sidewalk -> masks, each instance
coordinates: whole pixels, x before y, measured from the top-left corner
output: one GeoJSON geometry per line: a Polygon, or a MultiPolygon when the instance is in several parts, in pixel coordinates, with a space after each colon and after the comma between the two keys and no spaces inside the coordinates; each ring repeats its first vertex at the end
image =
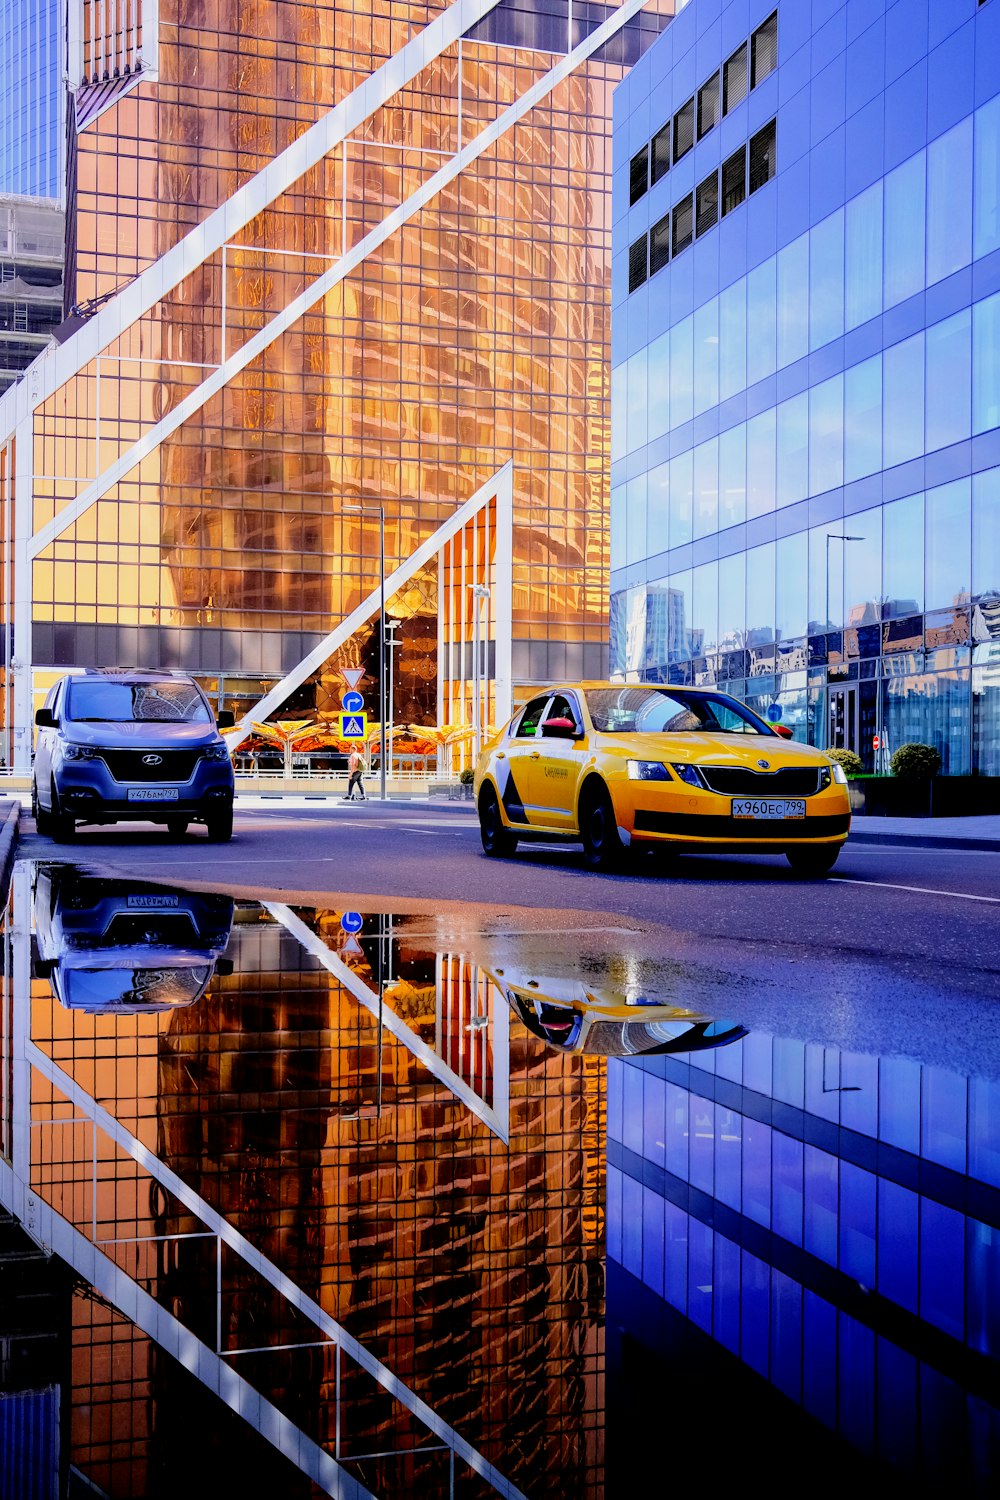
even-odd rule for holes
{"type": "Polygon", "coordinates": [[[918,818],[855,816],[852,820],[849,844],[887,844],[955,850],[964,849],[1000,853],[1000,816],[981,816],[938,818],[918,818]]]}

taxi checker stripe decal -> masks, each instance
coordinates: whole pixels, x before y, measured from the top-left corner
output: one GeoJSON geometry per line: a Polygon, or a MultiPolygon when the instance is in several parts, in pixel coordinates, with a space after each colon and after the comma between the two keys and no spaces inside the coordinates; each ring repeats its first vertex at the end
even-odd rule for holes
{"type": "Polygon", "coordinates": [[[500,792],[502,805],[509,821],[523,823],[527,821],[524,805],[515,784],[509,759],[495,762],[494,771],[500,792]]]}

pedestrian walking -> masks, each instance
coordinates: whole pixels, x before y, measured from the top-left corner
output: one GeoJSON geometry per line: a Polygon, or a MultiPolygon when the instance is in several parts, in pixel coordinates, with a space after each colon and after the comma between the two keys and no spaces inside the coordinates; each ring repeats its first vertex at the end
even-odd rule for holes
{"type": "Polygon", "coordinates": [[[362,757],[356,748],[350,752],[348,763],[349,777],[347,792],[345,800],[367,800],[362,781],[363,765],[362,757]],[[355,787],[359,795],[355,798],[355,787]]]}

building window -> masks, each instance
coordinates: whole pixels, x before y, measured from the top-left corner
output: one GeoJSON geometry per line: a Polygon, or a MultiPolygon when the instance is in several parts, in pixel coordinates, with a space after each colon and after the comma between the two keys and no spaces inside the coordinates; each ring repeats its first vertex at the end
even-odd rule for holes
{"type": "Polygon", "coordinates": [[[644,234],[629,247],[629,293],[633,292],[647,280],[648,270],[647,264],[648,256],[648,237],[644,234]]]}
{"type": "Polygon", "coordinates": [[[646,192],[648,187],[648,159],[649,153],[648,146],[644,145],[632,158],[630,164],[630,204],[634,205],[646,192]]]}
{"type": "Polygon", "coordinates": [[[21,303],[15,302],[13,312],[13,327],[15,331],[28,331],[28,308],[26,303],[21,303]]]}
{"type": "Polygon", "coordinates": [[[775,171],[776,122],[772,121],[751,138],[749,148],[749,192],[754,192],[774,177],[775,171]]]}
{"type": "Polygon", "coordinates": [[[746,199],[746,146],[742,147],[722,164],[722,215],[724,216],[736,208],[746,199]]]}
{"type": "Polygon", "coordinates": [[[716,225],[719,219],[719,194],[718,171],[698,185],[696,192],[696,235],[700,236],[716,225]]]}
{"type": "Polygon", "coordinates": [[[667,213],[652,228],[650,234],[650,251],[649,276],[653,275],[667,265],[670,255],[670,217],[667,213]]]}
{"type": "Polygon", "coordinates": [[[747,46],[745,42],[730,58],[725,64],[723,70],[723,114],[727,114],[747,96],[747,46]]]}
{"type": "Polygon", "coordinates": [[[653,138],[651,143],[650,176],[651,184],[655,184],[669,171],[671,155],[671,126],[669,120],[653,138]]]}
{"type": "Polygon", "coordinates": [[[697,131],[699,140],[711,130],[719,121],[720,87],[720,76],[718,72],[698,91],[698,112],[697,131]]]}
{"type": "Polygon", "coordinates": [[[753,33],[751,40],[751,88],[755,87],[777,67],[777,11],[753,33]]]}
{"type": "Polygon", "coordinates": [[[677,162],[692,149],[694,142],[694,101],[692,97],[675,115],[673,125],[674,134],[673,153],[673,161],[677,162]]]}
{"type": "Polygon", "coordinates": [[[693,243],[693,199],[690,193],[673,208],[673,230],[672,253],[674,257],[693,243]]]}

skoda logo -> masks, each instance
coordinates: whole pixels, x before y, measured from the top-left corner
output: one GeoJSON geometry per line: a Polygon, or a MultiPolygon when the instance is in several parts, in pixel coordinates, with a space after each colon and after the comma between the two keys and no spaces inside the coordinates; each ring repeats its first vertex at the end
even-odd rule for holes
{"type": "Polygon", "coordinates": [[[765,759],[758,759],[757,762],[758,767],[765,770],[769,769],[770,765],[769,761],[765,759]]]}
{"type": "Polygon", "coordinates": [[[162,756],[155,754],[147,754],[142,756],[142,764],[149,766],[157,766],[162,764],[162,756]]]}

